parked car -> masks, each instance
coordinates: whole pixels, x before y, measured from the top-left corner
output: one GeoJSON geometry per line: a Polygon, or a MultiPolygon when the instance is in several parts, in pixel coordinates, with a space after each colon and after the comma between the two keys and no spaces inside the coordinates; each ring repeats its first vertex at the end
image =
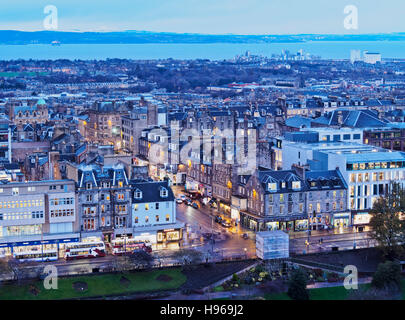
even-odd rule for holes
{"type": "Polygon", "coordinates": [[[192,201],[190,199],[186,199],[185,201],[186,205],[192,206],[190,205],[192,205],[192,201]]]}
{"type": "Polygon", "coordinates": [[[222,219],[222,217],[220,216],[215,216],[215,222],[220,223],[221,223],[222,219]]]}
{"type": "Polygon", "coordinates": [[[249,237],[247,233],[243,233],[245,234],[242,234],[242,238],[246,240],[250,238],[249,237]]]}
{"type": "Polygon", "coordinates": [[[183,201],[181,198],[177,198],[176,201],[179,205],[180,204],[184,202],[183,201]]]}
{"type": "Polygon", "coordinates": [[[231,224],[225,220],[221,222],[221,225],[226,228],[232,227],[231,226],[231,224]]]}
{"type": "Polygon", "coordinates": [[[199,206],[197,202],[193,202],[192,205],[193,208],[198,209],[199,209],[199,206]]]}
{"type": "Polygon", "coordinates": [[[185,201],[186,200],[186,196],[184,194],[180,194],[179,197],[182,201],[185,201]]]}

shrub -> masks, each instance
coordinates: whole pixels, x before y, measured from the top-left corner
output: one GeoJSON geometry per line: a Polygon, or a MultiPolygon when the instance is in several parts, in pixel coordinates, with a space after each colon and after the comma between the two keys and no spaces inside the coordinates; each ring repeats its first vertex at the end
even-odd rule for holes
{"type": "Polygon", "coordinates": [[[374,273],[371,285],[378,289],[382,289],[393,286],[399,288],[401,280],[401,268],[399,264],[391,261],[387,261],[387,262],[379,264],[376,272],[374,273]]]}
{"type": "Polygon", "coordinates": [[[260,273],[265,271],[264,267],[260,264],[255,267],[255,271],[256,273],[260,273]]]}
{"type": "Polygon", "coordinates": [[[313,271],[316,277],[322,277],[324,272],[323,271],[322,269],[316,268],[318,269],[314,269],[313,271]]]}
{"type": "Polygon", "coordinates": [[[239,281],[239,278],[237,274],[235,272],[232,277],[232,281],[237,282],[239,281]]]}
{"type": "Polygon", "coordinates": [[[339,279],[339,277],[337,273],[333,272],[332,273],[328,273],[327,276],[328,283],[329,282],[337,282],[339,279]]]}
{"type": "Polygon", "coordinates": [[[307,284],[307,275],[305,271],[301,269],[296,269],[291,272],[289,281],[288,282],[288,291],[287,293],[290,298],[294,300],[309,300],[309,296],[308,292],[306,288],[307,284]]]}

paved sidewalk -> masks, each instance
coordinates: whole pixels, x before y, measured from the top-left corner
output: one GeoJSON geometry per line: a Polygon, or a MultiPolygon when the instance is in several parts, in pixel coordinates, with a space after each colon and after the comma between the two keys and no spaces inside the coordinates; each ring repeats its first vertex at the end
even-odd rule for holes
{"type": "MultiPolygon", "coordinates": [[[[343,282],[315,282],[317,283],[307,285],[307,289],[323,288],[330,287],[336,287],[343,286],[343,282]]],[[[362,278],[358,279],[358,284],[362,284],[371,283],[372,279],[372,277],[364,277],[366,278],[362,278]]]]}

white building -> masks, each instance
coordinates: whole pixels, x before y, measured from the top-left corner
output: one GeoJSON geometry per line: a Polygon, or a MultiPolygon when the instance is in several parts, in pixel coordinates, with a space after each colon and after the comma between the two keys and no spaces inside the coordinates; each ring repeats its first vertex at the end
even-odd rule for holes
{"type": "Polygon", "coordinates": [[[174,195],[166,180],[165,182],[141,182],[132,184],[133,189],[132,208],[132,214],[133,238],[143,241],[147,240],[153,244],[176,242],[182,239],[182,229],[185,225],[181,223],[176,223],[176,205],[174,195]]]}
{"type": "Polygon", "coordinates": [[[371,64],[375,64],[382,61],[382,57],[380,53],[377,53],[365,51],[364,54],[364,59],[363,59],[365,63],[371,64]]]}
{"type": "Polygon", "coordinates": [[[26,183],[7,183],[0,185],[0,256],[10,255],[14,252],[22,252],[48,250],[58,250],[60,258],[64,253],[64,243],[71,242],[78,242],[80,237],[74,181],[68,180],[56,180],[52,181],[37,181],[26,183]]]}
{"type": "Polygon", "coordinates": [[[368,223],[370,217],[367,212],[372,208],[373,204],[380,196],[384,196],[391,181],[405,183],[405,153],[401,152],[393,152],[389,150],[362,144],[350,143],[317,143],[309,144],[288,142],[283,144],[283,169],[295,163],[303,165],[307,163],[312,170],[331,170],[339,168],[348,186],[348,209],[352,210],[352,219],[350,224],[363,224],[368,223]]]}

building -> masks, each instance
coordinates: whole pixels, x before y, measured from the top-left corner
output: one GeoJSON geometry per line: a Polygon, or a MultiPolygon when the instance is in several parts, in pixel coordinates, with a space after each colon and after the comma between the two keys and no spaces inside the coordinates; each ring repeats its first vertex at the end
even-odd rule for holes
{"type": "Polygon", "coordinates": [[[184,223],[176,223],[176,205],[174,195],[167,181],[159,182],[152,181],[146,182],[135,182],[131,182],[132,192],[132,216],[133,238],[143,241],[148,241],[158,247],[165,247],[171,243],[176,243],[183,239],[183,231],[184,223]]]}
{"type": "Polygon", "coordinates": [[[252,175],[246,185],[247,195],[247,210],[240,213],[242,226],[258,231],[270,230],[304,231],[309,229],[316,230],[323,230],[326,226],[336,225],[340,226],[339,220],[342,214],[347,214],[346,195],[347,186],[339,170],[331,170],[312,172],[299,167],[292,170],[275,171],[266,169],[259,169],[256,174],[252,175]]]}
{"type": "Polygon", "coordinates": [[[370,218],[369,211],[378,197],[383,196],[388,192],[388,186],[391,181],[400,181],[405,179],[405,153],[397,151],[393,151],[368,145],[353,143],[301,143],[284,142],[283,147],[283,168],[287,168],[295,164],[308,165],[311,170],[330,170],[339,169],[348,187],[347,198],[348,209],[351,210],[351,216],[345,218],[344,225],[354,225],[367,224],[370,218]]]}
{"type": "Polygon", "coordinates": [[[173,193],[167,181],[159,182],[140,180],[130,180],[128,176],[130,168],[122,163],[101,166],[95,165],[78,165],[66,164],[67,175],[77,182],[77,193],[82,239],[98,239],[108,243],[117,238],[132,238],[142,241],[149,241],[155,249],[167,246],[171,242],[177,242],[182,240],[183,223],[176,223],[176,206],[173,193]]]}
{"type": "Polygon", "coordinates": [[[51,180],[49,181],[38,181],[26,183],[20,182],[4,183],[0,185],[0,252],[1,256],[9,256],[16,252],[21,252],[49,250],[58,250],[59,257],[63,257],[65,244],[66,243],[79,241],[80,233],[77,198],[75,192],[75,182],[71,180],[51,180]]]}
{"type": "Polygon", "coordinates": [[[47,122],[49,117],[48,114],[48,107],[44,99],[40,99],[36,101],[29,100],[27,101],[11,101],[8,105],[9,112],[8,113],[10,121],[15,125],[22,125],[29,124],[33,125],[47,122]]]}
{"type": "Polygon", "coordinates": [[[7,118],[3,117],[4,118],[0,118],[0,163],[11,163],[12,156],[11,151],[11,129],[9,125],[10,121],[7,118]]]}
{"type": "Polygon", "coordinates": [[[363,61],[366,63],[371,64],[375,64],[382,61],[382,58],[381,53],[380,53],[365,51],[363,55],[364,56],[363,61]]]}

